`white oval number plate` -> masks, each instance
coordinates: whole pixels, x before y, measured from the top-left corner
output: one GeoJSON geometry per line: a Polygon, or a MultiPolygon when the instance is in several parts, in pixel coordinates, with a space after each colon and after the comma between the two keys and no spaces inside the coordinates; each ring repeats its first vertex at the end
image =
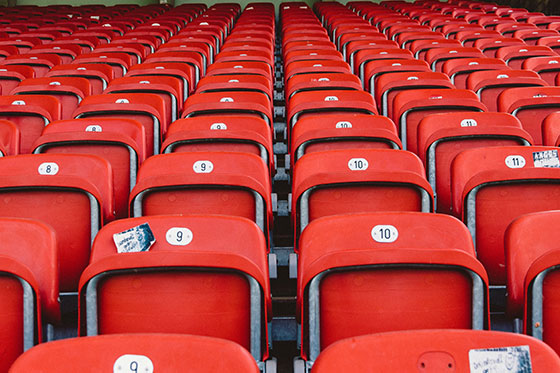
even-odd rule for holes
{"type": "Polygon", "coordinates": [[[353,171],[363,171],[368,169],[369,165],[367,160],[363,158],[353,158],[349,160],[348,164],[348,168],[353,171]]]}
{"type": "Polygon", "coordinates": [[[213,123],[210,128],[212,130],[227,130],[227,125],[224,123],[213,123]]]}
{"type": "Polygon", "coordinates": [[[113,368],[113,373],[153,373],[154,369],[153,363],[147,356],[139,355],[126,354],[119,357],[115,362],[113,368]]]}
{"type": "Polygon", "coordinates": [[[51,162],[46,162],[39,165],[38,169],[38,173],[41,175],[55,175],[59,172],[59,167],[57,163],[51,162]]]}
{"type": "Polygon", "coordinates": [[[398,232],[397,228],[391,225],[377,225],[372,228],[371,235],[374,241],[381,243],[391,243],[395,241],[398,237],[398,232]]]}
{"type": "Polygon", "coordinates": [[[465,119],[461,121],[461,127],[476,127],[478,124],[476,120],[472,119],[465,119]]]}
{"type": "Polygon", "coordinates": [[[352,126],[351,122],[345,121],[341,121],[336,123],[336,128],[339,129],[348,128],[352,128],[352,126]]]}
{"type": "Polygon", "coordinates": [[[525,166],[526,162],[525,158],[523,156],[519,155],[511,155],[507,157],[506,156],[505,162],[506,166],[510,168],[522,168],[525,166]]]}
{"type": "Polygon", "coordinates": [[[173,227],[168,230],[166,234],[166,239],[169,244],[175,246],[186,246],[191,242],[193,238],[193,234],[191,230],[185,227],[173,227]]]}
{"type": "Polygon", "coordinates": [[[90,125],[86,127],[85,131],[88,132],[101,132],[103,131],[101,126],[99,125],[90,125]]]}
{"type": "Polygon", "coordinates": [[[213,171],[213,167],[214,167],[212,162],[206,160],[202,160],[194,163],[193,168],[194,172],[197,173],[210,173],[213,171]]]}

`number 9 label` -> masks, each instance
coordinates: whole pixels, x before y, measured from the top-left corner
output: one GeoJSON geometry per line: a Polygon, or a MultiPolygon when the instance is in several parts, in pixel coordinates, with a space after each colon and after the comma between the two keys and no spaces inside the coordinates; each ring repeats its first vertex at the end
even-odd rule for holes
{"type": "Polygon", "coordinates": [[[147,356],[141,355],[136,355],[126,354],[119,357],[115,362],[113,368],[113,373],[153,373],[154,369],[153,363],[147,356]]]}
{"type": "Polygon", "coordinates": [[[183,227],[173,227],[168,230],[166,234],[166,239],[169,244],[175,246],[186,246],[191,242],[193,238],[193,234],[191,230],[187,228],[183,227]]]}
{"type": "Polygon", "coordinates": [[[201,160],[196,162],[195,162],[193,166],[193,169],[195,173],[211,173],[213,170],[213,163],[207,160],[201,160]]]}
{"type": "Polygon", "coordinates": [[[398,237],[398,232],[397,228],[391,225],[377,225],[372,228],[371,235],[374,241],[381,243],[391,243],[395,241],[398,237]]]}

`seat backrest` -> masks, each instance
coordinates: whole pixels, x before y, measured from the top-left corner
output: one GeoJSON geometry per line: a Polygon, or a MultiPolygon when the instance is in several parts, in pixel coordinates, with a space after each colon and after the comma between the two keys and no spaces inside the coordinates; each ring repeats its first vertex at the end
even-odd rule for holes
{"type": "Polygon", "coordinates": [[[236,115],[240,113],[256,116],[265,120],[272,127],[273,120],[272,115],[272,109],[270,101],[266,94],[260,92],[240,91],[220,91],[216,92],[209,92],[191,95],[185,103],[183,112],[181,117],[184,118],[207,115],[236,115]]]}
{"type": "Polygon", "coordinates": [[[251,352],[255,360],[262,361],[268,354],[267,337],[267,323],[270,319],[271,301],[265,239],[259,228],[250,220],[238,217],[211,215],[161,215],[118,220],[104,227],[95,238],[90,264],[82,276],[80,284],[80,324],[79,335],[149,332],[191,334],[224,338],[238,343],[251,352]],[[137,283],[138,287],[128,287],[129,280],[137,283]],[[137,252],[141,245],[149,250],[137,252]],[[145,306],[137,306],[140,299],[145,306]]]}
{"type": "Polygon", "coordinates": [[[354,90],[331,89],[320,91],[303,91],[293,95],[286,103],[288,130],[289,132],[294,127],[298,120],[310,115],[317,115],[323,113],[337,113],[344,112],[372,114],[377,114],[373,97],[369,92],[354,90]]]}
{"type": "Polygon", "coordinates": [[[388,118],[381,116],[375,116],[364,114],[342,113],[340,114],[325,114],[308,116],[298,121],[292,131],[290,148],[292,165],[305,154],[319,151],[358,148],[372,148],[401,149],[402,145],[398,136],[395,124],[388,118]]]}
{"type": "Polygon", "coordinates": [[[375,98],[380,114],[392,118],[393,99],[398,93],[404,90],[419,89],[430,89],[447,88],[451,89],[456,87],[450,81],[448,76],[442,73],[432,72],[397,72],[399,73],[386,74],[379,77],[375,86],[375,98]]]}
{"type": "Polygon", "coordinates": [[[332,345],[321,354],[313,366],[312,373],[331,373],[343,371],[414,371],[420,368],[427,372],[462,371],[476,371],[477,367],[500,370],[510,369],[522,371],[530,366],[533,371],[560,369],[560,359],[550,347],[534,338],[517,334],[495,331],[453,330],[441,330],[404,331],[363,336],[344,340],[332,345]]]}
{"type": "MultiPolygon", "coordinates": [[[[554,87],[557,75],[560,71],[560,56],[554,57],[544,56],[546,57],[531,57],[525,60],[522,65],[522,69],[531,70],[538,73],[542,79],[546,81],[550,85],[554,87]]],[[[556,39],[560,40],[560,36],[556,39]]]]}
{"type": "Polygon", "coordinates": [[[530,133],[533,138],[535,145],[543,145],[543,140],[542,135],[543,131],[542,127],[544,119],[550,114],[560,110],[560,87],[521,87],[517,88],[510,88],[503,91],[498,98],[498,111],[510,113],[518,118],[521,122],[525,130],[530,133]]]}
{"type": "Polygon", "coordinates": [[[9,93],[14,88],[22,81],[25,79],[34,78],[35,74],[34,70],[30,66],[16,65],[0,65],[0,85],[1,91],[5,94],[9,93]]]}
{"type": "Polygon", "coordinates": [[[105,88],[106,88],[110,81],[114,79],[114,73],[111,66],[103,64],[89,64],[71,63],[73,64],[59,65],[55,66],[44,76],[49,77],[78,77],[87,79],[89,81],[91,88],[91,94],[101,94],[105,88]]]}
{"type": "Polygon", "coordinates": [[[313,220],[327,215],[360,212],[383,211],[424,211],[428,212],[433,210],[433,193],[425,177],[425,171],[419,158],[410,152],[392,149],[347,149],[343,150],[332,150],[306,154],[296,162],[293,173],[292,208],[296,237],[313,220]]]}
{"type": "Polygon", "coordinates": [[[35,219],[50,225],[56,231],[58,243],[58,258],[60,265],[60,291],[76,291],[80,273],[88,263],[91,243],[102,224],[114,219],[113,182],[111,165],[103,159],[92,155],[62,154],[42,154],[40,155],[19,155],[0,158],[0,172],[3,176],[0,182],[0,193],[3,197],[0,207],[0,217],[28,218],[35,219]]]}
{"type": "Polygon", "coordinates": [[[38,346],[19,358],[10,369],[10,373],[36,371],[41,369],[45,372],[67,372],[91,369],[110,372],[115,369],[133,369],[139,371],[143,369],[173,373],[180,373],[186,369],[190,372],[196,373],[211,372],[217,373],[224,370],[237,373],[258,373],[259,369],[254,359],[247,350],[235,343],[219,338],[190,335],[168,334],[126,334],[76,338],[62,340],[38,346]],[[76,353],[80,355],[80,359],[75,358],[76,353]],[[220,358],[216,359],[218,353],[220,358]]]}
{"type": "Polygon", "coordinates": [[[523,129],[519,120],[509,114],[503,113],[473,112],[460,112],[456,113],[430,114],[423,118],[419,124],[417,132],[418,142],[418,154],[422,160],[426,169],[428,181],[435,192],[436,200],[436,211],[448,214],[452,213],[451,194],[451,164],[456,155],[462,151],[471,148],[493,146],[524,145],[532,145],[532,137],[523,129]]]}
{"type": "Polygon", "coordinates": [[[274,167],[272,132],[270,127],[264,120],[250,116],[237,115],[224,117],[217,115],[215,116],[204,116],[193,118],[187,118],[178,120],[171,125],[167,133],[166,139],[162,145],[162,153],[204,151],[212,151],[245,152],[260,156],[273,172],[274,167]]]}
{"type": "Polygon", "coordinates": [[[558,234],[555,230],[549,228],[560,221],[559,211],[544,211],[521,216],[513,221],[508,227],[505,233],[505,248],[507,271],[508,299],[508,309],[510,316],[524,318],[524,332],[544,341],[556,351],[560,351],[560,339],[554,331],[559,323],[555,310],[560,300],[555,290],[557,285],[558,277],[559,253],[557,248],[558,234]]]}
{"type": "Polygon", "coordinates": [[[412,212],[382,212],[363,214],[349,214],[326,217],[312,221],[303,233],[299,242],[298,285],[298,316],[302,326],[302,354],[313,362],[320,350],[341,339],[367,334],[399,330],[438,328],[482,329],[488,327],[488,284],[485,270],[476,258],[472,240],[466,227],[456,219],[447,215],[412,212]],[[441,307],[440,303],[450,307],[441,307]]]}
{"type": "Polygon", "coordinates": [[[0,97],[0,118],[11,121],[19,128],[21,136],[20,153],[25,154],[30,153],[32,144],[40,135],[44,127],[51,122],[60,119],[61,111],[61,105],[57,98],[46,95],[5,95],[0,97]]]}
{"type": "Polygon", "coordinates": [[[475,71],[490,70],[503,70],[508,68],[504,61],[496,58],[466,58],[462,59],[451,59],[444,62],[442,66],[442,71],[449,76],[453,84],[460,89],[467,89],[466,80],[471,73],[475,71]]]}
{"type": "Polygon", "coordinates": [[[43,78],[26,79],[22,82],[9,93],[15,95],[25,94],[29,95],[33,94],[48,95],[57,98],[61,106],[61,114],[60,119],[71,119],[74,111],[82,100],[92,94],[91,85],[87,79],[79,77],[41,77],[43,78]]]}
{"type": "Polygon", "coordinates": [[[19,154],[20,140],[21,135],[19,129],[13,122],[6,120],[0,120],[0,156],[16,155],[19,154]]]}
{"type": "Polygon", "coordinates": [[[75,111],[73,115],[74,118],[103,117],[125,118],[137,120],[144,126],[146,136],[147,152],[147,156],[159,153],[161,141],[167,129],[168,124],[166,107],[162,98],[155,94],[151,93],[121,93],[117,94],[107,94],[93,95],[86,97],[75,111]]]}
{"type": "Polygon", "coordinates": [[[560,119],[560,113],[556,112],[550,114],[544,119],[542,128],[543,132],[543,145],[548,146],[558,146],[560,139],[560,122],[558,122],[560,119]]]}
{"type": "Polygon", "coordinates": [[[482,112],[486,111],[486,106],[480,102],[476,94],[470,90],[464,89],[419,89],[417,90],[406,90],[402,91],[396,95],[393,101],[393,121],[397,124],[403,145],[403,149],[411,151],[418,154],[417,137],[417,131],[419,123],[426,115],[438,113],[465,112],[464,111],[482,112]]]}
{"type": "Polygon", "coordinates": [[[451,177],[454,215],[462,218],[471,231],[477,250],[477,256],[486,267],[492,284],[505,285],[506,275],[503,243],[505,230],[512,220],[523,214],[533,212],[560,209],[560,199],[556,197],[559,189],[560,175],[558,152],[557,148],[538,146],[517,146],[515,147],[492,147],[466,150],[456,156],[452,164],[451,177]]]}
{"type": "Polygon", "coordinates": [[[6,372],[17,356],[37,343],[44,341],[43,330],[43,322],[57,322],[60,318],[60,312],[58,300],[58,277],[57,244],[55,233],[49,226],[38,221],[28,219],[0,218],[0,281],[2,285],[1,299],[2,307],[0,320],[4,336],[1,343],[3,357],[0,362],[0,367],[6,372]]]}
{"type": "Polygon", "coordinates": [[[425,57],[426,62],[429,64],[433,71],[441,72],[443,63],[451,59],[464,58],[482,58],[486,56],[477,48],[471,47],[442,47],[440,48],[434,48],[427,51],[425,57]]]}
{"type": "Polygon", "coordinates": [[[540,78],[538,74],[532,71],[522,70],[511,70],[497,70],[475,71],[471,73],[467,79],[467,89],[473,90],[478,95],[480,99],[487,107],[489,112],[494,112],[498,111],[498,97],[506,88],[521,87],[547,86],[546,82],[540,78]]]}
{"type": "Polygon", "coordinates": [[[496,57],[502,59],[513,69],[520,69],[523,63],[527,58],[539,56],[558,56],[551,48],[544,46],[526,45],[524,46],[506,46],[499,48],[496,52],[496,57]]]}
{"type": "Polygon", "coordinates": [[[168,76],[127,76],[112,80],[104,91],[105,94],[140,93],[149,93],[158,95],[164,102],[167,115],[166,122],[170,123],[178,119],[179,114],[182,109],[184,100],[182,85],[176,78],[168,76]]]}
{"type": "Polygon", "coordinates": [[[268,166],[260,157],[253,154],[229,152],[187,152],[179,153],[163,154],[149,158],[144,162],[139,171],[136,185],[131,192],[129,200],[130,216],[137,217],[147,215],[166,214],[211,213],[241,216],[254,220],[266,236],[272,220],[270,180],[268,166]],[[235,203],[223,203],[228,200],[235,201],[235,203]]]}
{"type": "Polygon", "coordinates": [[[124,118],[99,118],[73,119],[53,122],[43,129],[42,135],[33,143],[33,153],[61,153],[84,154],[95,154],[105,159],[111,164],[113,171],[115,202],[115,212],[116,218],[123,218],[128,216],[128,196],[130,191],[135,184],[138,169],[146,157],[146,142],[144,128],[138,121],[124,118]]]}

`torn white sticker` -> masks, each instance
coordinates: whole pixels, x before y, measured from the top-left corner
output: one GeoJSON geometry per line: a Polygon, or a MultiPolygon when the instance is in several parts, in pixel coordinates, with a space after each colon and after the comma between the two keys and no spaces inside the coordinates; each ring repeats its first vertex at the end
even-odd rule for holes
{"type": "Polygon", "coordinates": [[[545,151],[533,152],[533,160],[535,168],[548,167],[560,168],[560,161],[558,155],[558,150],[547,150],[545,151]]]}
{"type": "Polygon", "coordinates": [[[148,251],[155,241],[155,238],[151,229],[148,223],[145,223],[113,235],[113,239],[117,248],[117,252],[120,253],[137,252],[148,251]]]}
{"type": "Polygon", "coordinates": [[[469,355],[470,373],[532,373],[531,359],[529,346],[514,346],[510,347],[506,347],[486,349],[474,349],[469,351],[469,355]]]}

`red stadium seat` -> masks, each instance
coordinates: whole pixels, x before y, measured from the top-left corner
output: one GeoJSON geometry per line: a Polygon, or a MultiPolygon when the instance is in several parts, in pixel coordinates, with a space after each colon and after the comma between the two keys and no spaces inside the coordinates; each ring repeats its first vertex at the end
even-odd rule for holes
{"type": "Polygon", "coordinates": [[[526,213],[556,209],[560,209],[560,200],[556,198],[560,176],[560,169],[553,167],[558,162],[556,149],[551,147],[527,146],[517,147],[492,147],[466,150],[457,155],[452,165],[452,187],[453,211],[456,216],[461,217],[472,233],[477,250],[477,256],[488,272],[491,285],[501,285],[506,284],[506,273],[504,251],[504,233],[507,227],[515,218],[526,213]]]}
{"type": "Polygon", "coordinates": [[[299,245],[297,317],[302,327],[302,358],[313,362],[322,350],[342,339],[367,334],[391,331],[432,328],[445,329],[483,329],[489,327],[487,274],[476,257],[471,237],[465,226],[455,219],[446,215],[411,212],[386,212],[381,213],[337,215],[316,220],[310,224],[302,234],[299,245]]]}
{"type": "Polygon", "coordinates": [[[98,234],[93,245],[91,261],[81,278],[80,295],[81,305],[79,335],[96,335],[122,333],[171,333],[200,335],[221,338],[236,342],[248,350],[256,361],[261,362],[268,358],[268,341],[267,324],[271,318],[271,300],[265,238],[261,231],[253,222],[239,217],[210,215],[168,216],[167,215],[118,220],[107,226],[98,234]],[[154,242],[147,252],[118,252],[112,235],[146,224],[151,232],[146,232],[145,225],[141,234],[154,242]],[[129,286],[130,281],[138,286],[129,286]]]}
{"type": "Polygon", "coordinates": [[[489,113],[463,112],[428,115],[420,121],[417,132],[419,157],[423,160],[426,169],[428,181],[435,192],[436,200],[436,211],[448,214],[452,214],[451,191],[451,165],[454,159],[461,151],[472,148],[494,146],[525,145],[532,145],[532,138],[527,132],[523,130],[520,121],[509,114],[501,113],[489,113]]]}
{"type": "Polygon", "coordinates": [[[334,344],[321,353],[313,366],[313,373],[328,373],[344,371],[413,371],[419,369],[442,372],[447,370],[468,371],[480,366],[492,369],[525,369],[530,365],[533,371],[560,369],[560,361],[555,353],[545,344],[533,338],[517,334],[495,331],[445,330],[428,330],[410,331],[376,334],[346,339],[334,344]]]}
{"type": "Polygon", "coordinates": [[[60,292],[76,291],[80,274],[89,261],[90,245],[98,230],[104,223],[114,219],[113,180],[110,164],[98,156],[70,154],[42,154],[40,155],[20,155],[0,158],[0,172],[4,175],[0,181],[0,190],[3,197],[0,207],[0,216],[37,219],[49,225],[55,230],[58,243],[58,258],[60,270],[60,292]]]}

